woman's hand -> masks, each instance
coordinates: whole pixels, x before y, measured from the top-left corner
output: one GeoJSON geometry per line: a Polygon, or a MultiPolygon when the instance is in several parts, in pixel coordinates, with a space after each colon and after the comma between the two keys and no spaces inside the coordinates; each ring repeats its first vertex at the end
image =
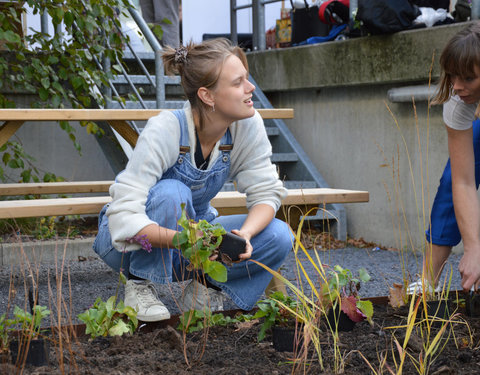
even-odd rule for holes
{"type": "Polygon", "coordinates": [[[253,248],[250,242],[251,236],[251,235],[241,230],[232,230],[231,232],[245,239],[246,241],[245,252],[239,255],[240,262],[241,261],[245,260],[250,259],[253,251],[253,248]]]}

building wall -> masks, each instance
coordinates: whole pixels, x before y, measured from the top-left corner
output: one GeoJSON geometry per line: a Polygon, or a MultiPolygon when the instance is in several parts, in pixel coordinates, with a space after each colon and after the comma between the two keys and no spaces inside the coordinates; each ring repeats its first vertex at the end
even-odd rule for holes
{"type": "Polygon", "coordinates": [[[419,249],[423,244],[423,234],[429,220],[429,213],[438,182],[448,157],[446,133],[443,123],[441,105],[429,108],[426,101],[397,103],[390,102],[387,97],[388,90],[399,87],[428,84],[430,72],[434,83],[438,79],[439,69],[437,60],[446,41],[466,24],[460,24],[405,32],[387,36],[379,36],[271,51],[250,53],[248,57],[251,74],[270,99],[274,107],[290,107],[295,109],[295,118],[285,122],[331,187],[358,190],[369,190],[371,202],[358,204],[346,204],[348,235],[396,248],[406,247],[419,249]]]}

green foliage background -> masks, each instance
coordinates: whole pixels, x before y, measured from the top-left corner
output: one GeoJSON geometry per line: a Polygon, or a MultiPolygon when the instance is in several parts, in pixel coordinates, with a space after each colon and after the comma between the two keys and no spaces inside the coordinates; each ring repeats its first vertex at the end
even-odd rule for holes
{"type": "MultiPolygon", "coordinates": [[[[26,0],[21,6],[29,5],[33,10],[34,16],[47,11],[55,28],[60,25],[64,25],[65,31],[52,36],[44,34],[37,30],[32,30],[25,36],[20,34],[17,26],[20,22],[21,10],[7,3],[0,13],[0,44],[4,50],[0,55],[0,108],[14,108],[16,104],[1,92],[30,93],[38,95],[38,99],[31,104],[34,108],[61,108],[65,106],[76,108],[87,108],[105,102],[96,88],[106,85],[120,67],[113,63],[111,72],[105,73],[99,65],[106,56],[115,63],[117,57],[122,61],[123,47],[127,39],[117,30],[122,28],[119,19],[120,11],[129,5],[127,0],[26,0]]],[[[0,167],[0,181],[5,182],[11,180],[5,172],[5,167],[21,170],[21,182],[56,181],[62,179],[51,173],[38,170],[33,164],[34,159],[27,154],[19,142],[11,140],[0,148],[2,163],[0,167]]],[[[76,149],[81,153],[81,147],[77,140],[74,128],[67,122],[60,122],[59,126],[67,132],[76,149]]],[[[88,133],[96,134],[101,131],[93,122],[82,122],[88,133]]]]}

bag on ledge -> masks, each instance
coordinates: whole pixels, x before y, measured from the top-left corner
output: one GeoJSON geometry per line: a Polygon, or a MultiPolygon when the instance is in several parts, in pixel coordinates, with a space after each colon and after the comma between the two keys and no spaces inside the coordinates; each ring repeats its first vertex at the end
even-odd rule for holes
{"type": "Polygon", "coordinates": [[[305,8],[295,8],[292,0],[290,1],[292,7],[291,14],[291,23],[292,27],[291,40],[291,44],[298,44],[313,36],[325,36],[329,34],[329,26],[321,22],[318,14],[319,10],[318,6],[309,6],[306,0],[304,0],[305,8]]]}

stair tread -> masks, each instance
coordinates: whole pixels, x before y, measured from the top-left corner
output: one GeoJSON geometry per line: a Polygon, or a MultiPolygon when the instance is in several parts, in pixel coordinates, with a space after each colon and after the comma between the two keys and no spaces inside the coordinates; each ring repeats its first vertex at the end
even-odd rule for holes
{"type": "MultiPolygon", "coordinates": [[[[129,75],[129,79],[131,80],[133,84],[145,84],[150,85],[150,80],[144,75],[129,75]]],[[[180,76],[164,76],[164,81],[166,85],[179,85],[181,81],[180,76]]],[[[127,79],[122,75],[117,75],[112,81],[113,84],[128,84],[127,79]]],[[[155,82],[156,77],[155,75],[151,75],[152,80],[155,82]]]]}

